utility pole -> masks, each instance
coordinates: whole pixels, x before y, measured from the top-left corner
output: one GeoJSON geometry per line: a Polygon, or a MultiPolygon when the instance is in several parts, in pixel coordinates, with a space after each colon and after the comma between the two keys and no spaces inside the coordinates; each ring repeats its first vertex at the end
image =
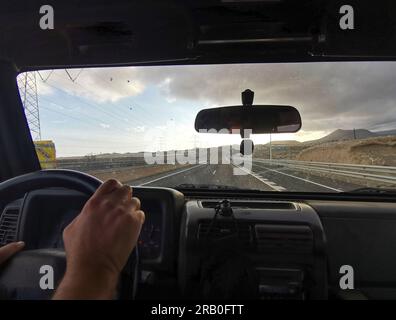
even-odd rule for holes
{"type": "Polygon", "coordinates": [[[159,140],[159,151],[163,151],[164,147],[164,137],[160,137],[159,140]]]}
{"type": "MultiPolygon", "coordinates": [[[[46,77],[43,77],[40,72],[26,72],[21,75],[18,79],[18,85],[21,98],[27,120],[31,133],[33,140],[41,140],[41,136],[40,117],[38,97],[37,88],[37,80],[36,78],[38,74],[42,81],[45,82],[49,79],[53,72],[53,70],[51,70],[46,77]]],[[[81,68],[77,75],[73,78],[67,69],[64,70],[72,82],[75,82],[80,75],[83,70],[81,68]]]]}
{"type": "Polygon", "coordinates": [[[37,89],[36,76],[36,72],[27,72],[18,77],[18,84],[19,90],[25,113],[32,136],[33,140],[41,140],[40,116],[39,109],[37,89]]]}
{"type": "Polygon", "coordinates": [[[272,137],[270,132],[270,140],[269,147],[270,145],[269,155],[269,159],[272,160],[272,137]]]}

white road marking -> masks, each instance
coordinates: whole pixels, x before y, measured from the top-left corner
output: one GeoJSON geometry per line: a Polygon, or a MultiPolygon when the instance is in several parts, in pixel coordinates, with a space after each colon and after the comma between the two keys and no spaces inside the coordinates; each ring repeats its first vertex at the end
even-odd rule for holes
{"type": "Polygon", "coordinates": [[[276,189],[278,190],[276,191],[284,191],[287,189],[283,187],[282,186],[278,186],[277,184],[273,182],[268,180],[269,179],[264,179],[261,175],[257,175],[260,177],[273,187],[276,189]]]}
{"type": "Polygon", "coordinates": [[[328,186],[318,183],[312,181],[299,177],[293,175],[278,171],[278,170],[266,168],[267,170],[271,171],[287,176],[300,180],[316,185],[335,191],[339,192],[343,192],[343,190],[334,188],[329,186],[328,186]]]}
{"type": "Polygon", "coordinates": [[[233,163],[233,166],[247,173],[255,178],[264,184],[276,191],[283,191],[287,190],[283,187],[279,186],[272,182],[262,178],[261,176],[247,169],[242,167],[236,166],[233,163]]]}
{"type": "MultiPolygon", "coordinates": [[[[267,173],[269,171],[267,170],[263,170],[265,171],[261,171],[255,172],[260,175],[263,174],[267,173]]],[[[260,167],[260,169],[261,169],[261,168],[260,167]]]]}
{"type": "Polygon", "coordinates": [[[207,164],[199,164],[201,165],[196,165],[192,167],[175,172],[169,174],[152,180],[141,184],[138,186],[142,186],[161,180],[175,175],[194,169],[205,165],[207,164]]]}
{"type": "Polygon", "coordinates": [[[217,174],[216,173],[216,170],[214,170],[212,174],[213,175],[217,174]]]}

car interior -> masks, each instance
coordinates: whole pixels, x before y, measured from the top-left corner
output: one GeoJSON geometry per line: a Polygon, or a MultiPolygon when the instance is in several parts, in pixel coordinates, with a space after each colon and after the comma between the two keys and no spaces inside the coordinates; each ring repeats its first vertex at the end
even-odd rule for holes
{"type": "MultiPolygon", "coordinates": [[[[234,65],[278,65],[284,63],[320,64],[325,63],[392,63],[396,57],[396,7],[393,1],[378,1],[369,5],[360,1],[348,1],[355,11],[354,29],[344,30],[340,27],[342,1],[267,1],[219,0],[197,1],[134,1],[130,0],[96,1],[47,1],[54,8],[54,29],[42,30],[39,25],[41,2],[14,0],[1,5],[0,18],[0,244],[23,240],[27,246],[0,268],[0,299],[50,299],[55,291],[39,289],[40,265],[54,266],[55,285],[62,279],[66,264],[62,235],[63,229],[78,215],[85,203],[102,182],[100,177],[78,169],[44,168],[38,157],[17,81],[18,76],[27,72],[74,70],[95,68],[138,67],[144,76],[146,69],[234,65]]],[[[363,173],[366,179],[388,176],[384,189],[365,186],[354,192],[295,190],[252,189],[242,183],[236,188],[216,187],[209,184],[195,185],[181,180],[171,186],[151,183],[131,184],[134,195],[140,199],[146,218],[137,248],[133,251],[121,275],[117,292],[117,299],[214,300],[235,299],[340,300],[396,299],[396,180],[391,173],[363,173]],[[343,288],[343,266],[353,267],[353,284],[343,288]]],[[[248,91],[242,92],[238,86],[232,107],[203,108],[196,116],[194,130],[252,128],[253,140],[256,134],[295,133],[309,123],[297,104],[261,101],[257,95],[257,89],[243,86],[248,91]]],[[[239,149],[243,156],[259,149],[257,142],[250,144],[249,134],[241,134],[245,149],[239,149]]],[[[351,175],[347,165],[338,169],[339,175],[351,175]]],[[[238,80],[238,73],[223,75],[238,80]]],[[[263,180],[258,172],[250,179],[263,180]]],[[[190,167],[181,167],[186,176],[190,167]]],[[[369,168],[381,172],[387,168],[369,168]]]]}

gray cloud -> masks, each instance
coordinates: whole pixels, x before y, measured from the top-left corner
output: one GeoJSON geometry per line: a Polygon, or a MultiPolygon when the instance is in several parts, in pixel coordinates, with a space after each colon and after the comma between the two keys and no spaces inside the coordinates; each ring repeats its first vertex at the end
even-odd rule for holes
{"type": "Polygon", "coordinates": [[[240,92],[248,87],[255,91],[255,103],[289,104],[298,107],[303,117],[305,130],[319,130],[339,128],[369,128],[396,121],[396,63],[371,63],[330,63],[251,65],[200,67],[176,68],[166,75],[172,79],[168,84],[167,94],[173,97],[201,101],[205,103],[219,105],[240,103],[240,92]]]}
{"type": "MultiPolygon", "coordinates": [[[[396,126],[396,62],[354,62],[352,63],[321,63],[237,65],[191,66],[150,67],[98,69],[84,71],[81,76],[80,83],[87,83],[92,93],[90,97],[95,98],[95,92],[98,92],[99,102],[108,100],[113,102],[126,97],[140,94],[149,86],[158,86],[162,95],[169,101],[184,99],[192,101],[203,108],[215,105],[231,105],[240,103],[240,94],[244,89],[249,88],[255,91],[255,104],[281,104],[297,106],[303,116],[303,130],[333,130],[337,128],[349,129],[354,128],[374,128],[387,129],[396,126]],[[133,83],[138,84],[135,89],[131,88],[133,83]],[[113,79],[110,86],[109,79],[113,79]]],[[[73,94],[83,94],[81,91],[73,94]]]]}

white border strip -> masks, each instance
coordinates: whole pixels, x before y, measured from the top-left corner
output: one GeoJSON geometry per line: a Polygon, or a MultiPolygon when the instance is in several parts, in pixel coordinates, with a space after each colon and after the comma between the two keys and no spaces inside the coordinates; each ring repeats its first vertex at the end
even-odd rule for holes
{"type": "MultiPolygon", "coordinates": [[[[343,190],[334,188],[329,186],[328,186],[315,182],[299,177],[289,174],[281,172],[277,170],[271,169],[266,167],[262,167],[260,168],[264,168],[270,171],[276,172],[276,173],[291,177],[306,182],[325,188],[338,192],[343,192],[343,190]]],[[[259,163],[262,165],[263,165],[263,163],[259,163]]],[[[257,167],[257,162],[256,165],[257,167]]]]}
{"type": "Polygon", "coordinates": [[[276,191],[284,191],[286,190],[284,187],[278,186],[274,183],[266,179],[263,179],[262,177],[255,173],[242,167],[237,166],[233,164],[233,166],[243,171],[252,176],[258,180],[272,189],[276,191]]]}

